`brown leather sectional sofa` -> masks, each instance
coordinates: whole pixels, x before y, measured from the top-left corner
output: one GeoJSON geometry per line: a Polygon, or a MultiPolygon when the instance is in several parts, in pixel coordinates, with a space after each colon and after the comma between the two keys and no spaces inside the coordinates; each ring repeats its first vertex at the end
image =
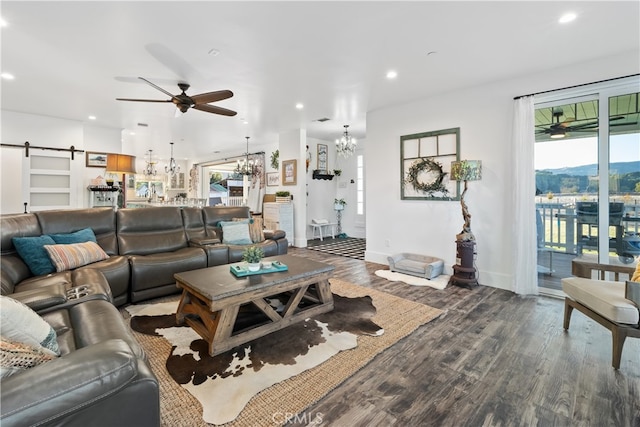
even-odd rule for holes
{"type": "MultiPolygon", "coordinates": [[[[155,207],[140,209],[121,209],[116,212],[109,208],[47,211],[23,214],[2,215],[0,219],[1,267],[1,293],[26,304],[38,313],[54,330],[60,354],[54,359],[3,378],[0,389],[0,425],[5,426],[48,425],[160,426],[159,384],[148,364],[146,356],[115,306],[178,292],[173,273],[240,261],[245,245],[225,245],[218,222],[251,216],[247,207],[211,207],[199,208],[155,207]],[[71,233],[91,227],[99,246],[107,253],[108,259],[70,270],[35,276],[16,251],[11,238],[71,233]]],[[[288,245],[284,231],[265,232],[266,241],[259,243],[267,257],[287,253],[288,245]]]]}
{"type": "MultiPolygon", "coordinates": [[[[115,305],[120,306],[130,302],[137,302],[178,292],[173,275],[178,272],[241,261],[245,245],[233,245],[223,244],[222,230],[219,226],[219,221],[230,221],[235,218],[251,218],[248,207],[221,207],[183,208],[169,206],[137,209],[121,209],[116,212],[109,208],[43,211],[34,213],[2,215],[0,220],[1,246],[1,291],[3,296],[35,289],[55,283],[62,283],[67,289],[84,285],[96,286],[95,279],[85,280],[83,270],[94,269],[103,273],[115,305]],[[52,234],[69,233],[91,227],[96,236],[97,242],[110,257],[106,260],[97,262],[74,270],[50,274],[45,276],[33,276],[14,248],[11,238],[52,234]]],[[[265,242],[257,243],[264,251],[266,256],[287,254],[288,242],[283,230],[265,231],[265,242]]]]}

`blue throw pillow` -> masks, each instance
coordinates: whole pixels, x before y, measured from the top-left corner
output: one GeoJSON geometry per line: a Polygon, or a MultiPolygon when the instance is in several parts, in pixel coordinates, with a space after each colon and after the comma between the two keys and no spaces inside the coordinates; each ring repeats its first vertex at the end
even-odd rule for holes
{"type": "Polygon", "coordinates": [[[91,228],[86,228],[72,233],[60,234],[50,234],[49,236],[53,239],[55,243],[60,244],[67,244],[84,243],[90,241],[97,243],[96,236],[91,228]]]}
{"type": "Polygon", "coordinates": [[[13,237],[12,240],[14,247],[22,259],[34,275],[45,275],[56,271],[51,261],[47,252],[43,245],[53,245],[56,243],[53,238],[47,235],[32,237],[13,237]]]}

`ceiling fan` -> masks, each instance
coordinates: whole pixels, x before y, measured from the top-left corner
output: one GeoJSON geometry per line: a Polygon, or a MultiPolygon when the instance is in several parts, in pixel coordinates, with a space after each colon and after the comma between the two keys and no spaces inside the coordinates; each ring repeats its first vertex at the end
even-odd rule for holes
{"type": "Polygon", "coordinates": [[[172,99],[164,100],[138,99],[124,98],[116,98],[116,100],[123,101],[148,102],[173,102],[181,112],[185,113],[191,108],[210,113],[228,116],[235,116],[237,112],[217,106],[209,105],[209,103],[219,101],[233,97],[233,92],[229,90],[223,90],[211,92],[190,96],[184,93],[189,89],[190,85],[186,83],[178,83],[178,86],[183,93],[174,95],[142,77],[137,77],[141,80],[170,97],[172,99]]]}
{"type": "MultiPolygon", "coordinates": [[[[555,139],[558,138],[564,138],[566,134],[571,128],[570,123],[576,119],[568,117],[564,121],[560,122],[560,117],[562,117],[564,113],[563,108],[553,108],[552,113],[554,122],[552,122],[547,128],[543,125],[539,125],[536,127],[542,127],[542,129],[537,130],[535,134],[549,134],[551,138],[555,139]]],[[[590,125],[594,123],[597,127],[597,120],[592,123],[586,123],[590,125]]]]}
{"type": "MultiPolygon", "coordinates": [[[[580,121],[574,125],[570,124],[576,120],[570,117],[561,122],[560,119],[564,113],[562,108],[553,108],[552,113],[554,122],[549,125],[539,125],[535,127],[542,128],[536,131],[536,135],[547,134],[553,139],[565,138],[570,133],[579,133],[583,132],[588,133],[593,133],[598,130],[599,122],[596,118],[590,121],[580,121]]],[[[609,117],[609,122],[625,119],[624,116],[609,117]]],[[[615,124],[611,126],[616,126],[615,124]]]]}

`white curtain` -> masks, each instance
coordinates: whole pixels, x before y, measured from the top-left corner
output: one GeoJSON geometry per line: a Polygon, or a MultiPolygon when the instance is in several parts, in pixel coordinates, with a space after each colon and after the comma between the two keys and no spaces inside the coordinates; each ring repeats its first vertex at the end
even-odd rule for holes
{"type": "Polygon", "coordinates": [[[512,205],[514,209],[514,219],[512,232],[514,261],[513,265],[514,275],[513,291],[517,294],[524,295],[538,295],[537,276],[537,257],[535,207],[534,142],[534,115],[535,111],[533,95],[515,100],[513,126],[512,151],[512,184],[512,205]]]}

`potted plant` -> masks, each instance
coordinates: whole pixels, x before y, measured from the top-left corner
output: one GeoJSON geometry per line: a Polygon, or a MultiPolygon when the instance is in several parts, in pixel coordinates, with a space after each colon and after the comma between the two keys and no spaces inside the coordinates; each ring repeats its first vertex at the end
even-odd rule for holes
{"type": "Polygon", "coordinates": [[[343,172],[339,169],[334,169],[333,171],[335,176],[339,176],[337,177],[341,176],[341,172],[343,172]]]}
{"type": "Polygon", "coordinates": [[[343,199],[337,199],[337,197],[334,201],[334,210],[344,210],[344,206],[347,204],[345,200],[343,199]]]}
{"type": "Polygon", "coordinates": [[[290,202],[291,200],[291,196],[289,191],[278,191],[275,193],[276,197],[276,202],[290,202]]]}
{"type": "Polygon", "coordinates": [[[264,252],[260,247],[256,246],[248,246],[243,252],[243,259],[248,265],[248,270],[254,272],[260,270],[261,265],[261,261],[264,256],[264,252]]]}

